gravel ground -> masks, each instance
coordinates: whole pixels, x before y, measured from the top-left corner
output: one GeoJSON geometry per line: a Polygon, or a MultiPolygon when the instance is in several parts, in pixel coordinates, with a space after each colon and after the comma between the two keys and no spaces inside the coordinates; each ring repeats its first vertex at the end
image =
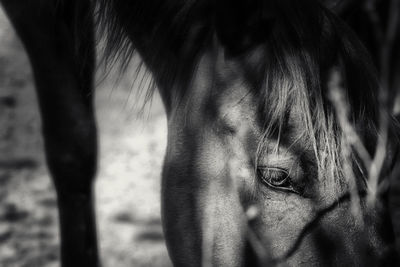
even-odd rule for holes
{"type": "MultiPolygon", "coordinates": [[[[105,80],[99,73],[96,94],[96,102],[100,144],[99,170],[96,185],[96,207],[100,245],[103,265],[115,267],[122,266],[170,266],[164,243],[160,218],[160,177],[162,162],[166,144],[166,120],[159,96],[155,96],[152,107],[142,111],[136,84],[131,85],[132,72],[128,70],[127,74],[121,77],[118,82],[112,72],[105,80]]],[[[59,266],[58,219],[56,205],[56,196],[45,165],[42,147],[43,143],[40,133],[40,123],[29,64],[22,47],[0,9],[0,266],[59,266]]]]}

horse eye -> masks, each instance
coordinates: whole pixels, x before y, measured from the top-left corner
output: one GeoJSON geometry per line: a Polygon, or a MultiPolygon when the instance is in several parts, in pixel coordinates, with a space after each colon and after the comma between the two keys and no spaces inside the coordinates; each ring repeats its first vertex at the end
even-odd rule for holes
{"type": "Polygon", "coordinates": [[[259,167],[258,170],[258,174],[260,179],[262,183],[270,187],[281,190],[295,192],[293,193],[298,193],[294,188],[292,184],[290,176],[288,171],[284,169],[273,167],[259,167]]]}

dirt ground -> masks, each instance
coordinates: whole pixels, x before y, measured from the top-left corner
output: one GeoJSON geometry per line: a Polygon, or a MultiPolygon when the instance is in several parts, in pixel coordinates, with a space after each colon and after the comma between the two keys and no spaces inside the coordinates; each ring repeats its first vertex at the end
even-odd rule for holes
{"type": "MultiPolygon", "coordinates": [[[[132,85],[130,78],[133,74],[129,71],[116,83],[115,75],[111,74],[104,81],[102,73],[97,79],[96,102],[100,144],[99,168],[96,186],[96,207],[100,247],[103,266],[170,266],[162,233],[160,217],[160,179],[161,167],[166,145],[166,120],[160,99],[156,96],[151,107],[141,113],[141,103],[137,101],[137,84],[132,85]]],[[[58,220],[55,192],[44,163],[43,144],[40,132],[40,122],[29,63],[22,47],[1,10],[0,11],[0,266],[59,266],[59,253],[58,220]]]]}

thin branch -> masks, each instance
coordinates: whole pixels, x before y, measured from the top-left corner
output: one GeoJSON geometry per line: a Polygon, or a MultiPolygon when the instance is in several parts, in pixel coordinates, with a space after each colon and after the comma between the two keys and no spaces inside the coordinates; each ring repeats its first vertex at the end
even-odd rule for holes
{"type": "Polygon", "coordinates": [[[379,92],[379,103],[380,107],[379,128],[378,142],[374,158],[371,165],[369,181],[371,193],[371,195],[367,201],[371,204],[377,195],[378,187],[379,177],[385,161],[387,147],[388,137],[389,121],[388,114],[385,108],[388,102],[388,96],[390,85],[390,74],[391,56],[395,37],[398,30],[399,18],[399,0],[391,0],[389,8],[389,15],[387,25],[387,30],[384,36],[380,55],[381,83],[381,89],[379,92]]]}
{"type": "Polygon", "coordinates": [[[361,202],[358,193],[356,178],[353,171],[351,155],[351,147],[353,147],[365,166],[370,166],[371,162],[370,156],[368,152],[354,128],[350,123],[348,119],[349,109],[347,102],[344,98],[343,94],[343,90],[340,86],[341,78],[338,71],[333,70],[328,85],[331,100],[335,108],[337,118],[340,126],[343,132],[343,135],[341,145],[341,152],[343,160],[343,170],[348,183],[351,199],[351,211],[360,227],[362,225],[361,202]]]}
{"type": "MultiPolygon", "coordinates": [[[[306,225],[302,230],[293,244],[291,248],[287,251],[285,255],[278,260],[281,262],[283,262],[293,256],[296,251],[298,250],[301,244],[305,237],[315,229],[316,229],[319,224],[321,221],[327,214],[335,209],[340,206],[343,202],[350,201],[351,197],[350,193],[347,193],[342,196],[336,201],[327,207],[318,211],[315,216],[313,220],[306,225]]],[[[366,192],[364,191],[360,191],[362,192],[359,192],[360,197],[364,197],[366,196],[366,192]]]]}
{"type": "Polygon", "coordinates": [[[341,81],[340,73],[334,70],[331,74],[330,80],[328,84],[329,91],[331,100],[335,108],[337,118],[349,145],[353,146],[357,153],[360,158],[365,166],[369,166],[372,162],[371,158],[368,151],[364,145],[361,139],[349,121],[348,118],[349,109],[343,95],[343,91],[340,85],[341,81]]]}
{"type": "Polygon", "coordinates": [[[364,7],[371,23],[372,23],[372,32],[375,37],[376,42],[378,45],[383,42],[384,36],[384,34],[382,28],[382,24],[380,20],[379,16],[376,11],[376,0],[367,0],[364,7]]]}

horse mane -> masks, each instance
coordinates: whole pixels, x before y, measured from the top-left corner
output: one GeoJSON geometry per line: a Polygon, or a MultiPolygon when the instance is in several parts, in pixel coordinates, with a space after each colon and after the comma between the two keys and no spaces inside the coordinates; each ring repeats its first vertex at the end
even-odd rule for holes
{"type": "Polygon", "coordinates": [[[330,96],[330,79],[333,71],[339,72],[341,80],[340,85],[344,97],[345,105],[349,108],[348,119],[365,145],[371,156],[374,152],[378,132],[377,128],[378,122],[377,115],[379,111],[378,96],[379,84],[376,71],[366,50],[346,24],[328,10],[314,1],[281,1],[275,5],[276,18],[274,26],[267,41],[267,58],[265,65],[261,87],[262,101],[259,106],[263,108],[266,138],[276,133],[279,141],[287,120],[287,110],[296,105],[300,107],[300,119],[304,129],[303,134],[310,142],[314,151],[317,173],[320,180],[331,184],[332,188],[336,188],[345,181],[344,164],[350,164],[355,173],[360,174],[365,173],[365,167],[361,162],[357,162],[358,155],[350,148],[345,148],[343,130],[339,124],[335,108],[330,96]],[[343,149],[349,149],[352,153],[350,163],[343,158],[343,149]],[[325,177],[332,177],[333,180],[321,179],[325,177]]]}
{"type": "MultiPolygon", "coordinates": [[[[234,4],[246,6],[239,13],[225,17],[222,23],[219,18],[221,14],[220,6],[209,0],[201,1],[161,1],[96,0],[97,6],[97,23],[101,32],[106,35],[107,43],[105,53],[106,58],[112,62],[116,59],[121,59],[124,64],[150,40],[158,43],[154,56],[143,59],[151,70],[155,65],[159,65],[158,72],[167,78],[173,76],[169,83],[175,83],[180,69],[185,69],[188,74],[185,82],[190,83],[191,75],[196,67],[198,55],[210,44],[210,39],[216,36],[226,51],[233,51],[229,56],[240,58],[246,56],[246,51],[258,46],[264,47],[265,57],[260,59],[252,69],[257,70],[254,83],[254,92],[260,96],[260,113],[263,118],[265,137],[281,133],[287,122],[288,109],[296,104],[301,107],[301,122],[304,126],[304,133],[311,141],[315,156],[319,177],[328,175],[333,178],[333,184],[342,184],[345,175],[343,171],[343,130],[339,125],[334,106],[329,95],[329,82],[333,68],[340,73],[341,85],[349,111],[349,122],[357,131],[370,154],[374,154],[377,135],[379,107],[378,98],[379,83],[376,70],[365,47],[346,24],[317,0],[292,1],[286,0],[254,0],[247,4],[240,0],[233,1],[234,4]],[[135,30],[148,31],[151,38],[147,40],[131,40],[125,25],[132,23],[132,16],[137,24],[135,30]],[[169,64],[160,61],[157,57],[163,49],[172,51],[169,64]],[[149,14],[142,10],[153,10],[149,14]]],[[[361,163],[357,162],[358,155],[352,151],[352,167],[363,173],[361,163]]],[[[146,90],[154,91],[154,86],[146,90]]]]}
{"type": "Polygon", "coordinates": [[[165,84],[168,88],[173,87],[175,83],[190,79],[181,79],[182,73],[190,77],[190,70],[195,69],[195,63],[181,58],[196,58],[196,54],[202,49],[205,37],[209,31],[206,29],[209,25],[207,16],[202,13],[209,9],[210,1],[179,0],[173,1],[154,0],[148,1],[108,0],[95,0],[96,6],[96,23],[99,33],[106,40],[102,58],[106,65],[114,65],[118,60],[124,70],[134,55],[139,55],[145,64],[139,64],[138,73],[142,70],[148,75],[152,76],[153,81],[148,88],[138,88],[147,91],[150,98],[158,83],[165,84]],[[152,47],[152,51],[147,51],[148,47],[152,47]],[[190,39],[188,35],[196,36],[190,39]],[[132,39],[132,31],[134,36],[132,39]]]}

